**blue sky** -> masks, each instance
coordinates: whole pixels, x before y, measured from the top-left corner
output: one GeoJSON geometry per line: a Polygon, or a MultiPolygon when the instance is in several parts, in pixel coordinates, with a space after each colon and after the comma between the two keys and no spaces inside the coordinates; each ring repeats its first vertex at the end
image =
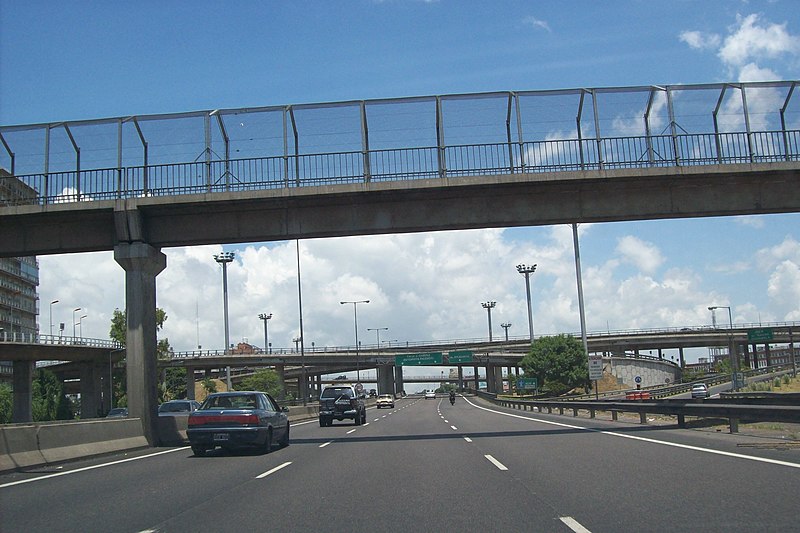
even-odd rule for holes
{"type": "MultiPolygon", "coordinates": [[[[0,0],[0,124],[7,125],[211,109],[492,91],[798,79],[800,71],[800,12],[795,1],[629,1],[595,2],[364,0],[329,2],[121,2],[0,0]]],[[[510,336],[527,333],[524,282],[513,266],[521,261],[540,265],[532,280],[537,334],[579,331],[570,227],[542,227],[305,241],[301,243],[306,345],[352,344],[352,309],[337,304],[341,300],[371,299],[358,313],[361,342],[375,342],[366,328],[389,327],[382,340],[456,339],[486,337],[486,315],[479,302],[495,299],[494,336],[501,336],[500,322],[511,322],[510,336]]],[[[732,305],[735,323],[800,320],[800,218],[796,215],[582,225],[580,230],[589,330],[709,325],[708,305],[732,305]]],[[[260,312],[273,312],[269,333],[274,346],[287,346],[298,335],[294,243],[226,245],[238,257],[229,270],[232,339],[264,344],[260,312]]],[[[166,250],[169,268],[158,277],[159,303],[169,315],[164,333],[176,349],[222,346],[220,271],[211,258],[219,246],[166,250]]],[[[113,308],[124,306],[122,272],[108,253],[41,257],[41,332],[48,333],[47,303],[58,298],[53,321],[71,323],[71,308],[83,307],[85,336],[106,337],[113,308]]]]}

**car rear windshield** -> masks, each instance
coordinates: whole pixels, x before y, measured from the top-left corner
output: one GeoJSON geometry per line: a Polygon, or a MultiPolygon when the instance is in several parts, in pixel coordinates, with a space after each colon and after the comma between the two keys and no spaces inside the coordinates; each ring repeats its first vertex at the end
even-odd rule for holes
{"type": "Polygon", "coordinates": [[[256,395],[252,394],[242,394],[240,395],[228,395],[212,397],[207,398],[202,408],[205,409],[251,409],[256,408],[258,404],[256,395]]]}
{"type": "Polygon", "coordinates": [[[337,398],[343,395],[349,398],[353,398],[353,392],[351,388],[347,387],[331,387],[323,390],[321,398],[337,398]]]}

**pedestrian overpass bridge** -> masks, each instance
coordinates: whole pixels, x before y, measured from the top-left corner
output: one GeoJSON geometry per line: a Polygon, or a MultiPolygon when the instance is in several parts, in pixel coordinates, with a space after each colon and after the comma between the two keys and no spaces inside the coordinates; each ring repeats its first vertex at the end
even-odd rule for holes
{"type": "Polygon", "coordinates": [[[112,250],[126,273],[127,347],[129,409],[141,419],[152,443],[156,363],[144,355],[155,353],[155,278],[167,266],[162,247],[494,227],[799,212],[800,208],[800,105],[793,96],[798,81],[787,81],[500,92],[215,110],[0,127],[0,209],[0,257],[112,250]]]}

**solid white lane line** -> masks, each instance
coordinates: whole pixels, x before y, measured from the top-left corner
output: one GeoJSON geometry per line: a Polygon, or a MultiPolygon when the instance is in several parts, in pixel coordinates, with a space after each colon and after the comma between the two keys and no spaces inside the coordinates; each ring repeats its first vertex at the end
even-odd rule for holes
{"type": "Polygon", "coordinates": [[[335,441],[329,441],[320,445],[319,448],[323,448],[333,443],[335,441]]]}
{"type": "Polygon", "coordinates": [[[456,431],[459,429],[455,426],[453,425],[449,426],[454,430],[456,431]]]}
{"type": "Polygon", "coordinates": [[[256,479],[261,479],[274,473],[292,464],[292,462],[287,462],[275,467],[272,469],[257,476],[256,475],[256,479]]]}
{"type": "Polygon", "coordinates": [[[499,470],[503,471],[507,471],[508,469],[506,466],[501,463],[491,455],[486,454],[484,457],[497,467],[499,470]]]}
{"type": "Polygon", "coordinates": [[[559,517],[559,520],[572,530],[573,532],[578,533],[591,533],[590,531],[578,522],[578,521],[571,517],[559,517]]]}
{"type": "Polygon", "coordinates": [[[187,445],[186,447],[182,447],[153,453],[141,456],[129,458],[81,468],[73,470],[55,473],[42,476],[8,483],[0,485],[1,488],[32,482],[55,477],[96,469],[137,460],[148,458],[178,451],[190,449],[187,445]]]}
{"type": "Polygon", "coordinates": [[[800,469],[800,463],[795,463],[753,456],[683,444],[649,438],[586,427],[529,417],[498,411],[477,405],[471,402],[465,397],[464,399],[472,406],[486,411],[505,416],[522,419],[567,428],[595,432],[611,436],[679,448],[735,458],[754,461],[800,469]]]}
{"type": "Polygon", "coordinates": [[[463,437],[465,441],[469,443],[473,442],[472,439],[466,436],[463,437]]]}

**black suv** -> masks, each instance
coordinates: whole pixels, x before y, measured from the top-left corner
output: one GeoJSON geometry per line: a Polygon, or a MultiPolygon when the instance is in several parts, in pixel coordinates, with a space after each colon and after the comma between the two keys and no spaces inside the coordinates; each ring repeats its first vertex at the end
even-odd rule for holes
{"type": "Polygon", "coordinates": [[[366,410],[363,398],[363,394],[359,394],[354,387],[347,385],[332,385],[324,388],[320,396],[319,417],[319,423],[320,427],[331,426],[334,419],[341,421],[345,419],[352,419],[357,426],[366,423],[366,410]]]}

